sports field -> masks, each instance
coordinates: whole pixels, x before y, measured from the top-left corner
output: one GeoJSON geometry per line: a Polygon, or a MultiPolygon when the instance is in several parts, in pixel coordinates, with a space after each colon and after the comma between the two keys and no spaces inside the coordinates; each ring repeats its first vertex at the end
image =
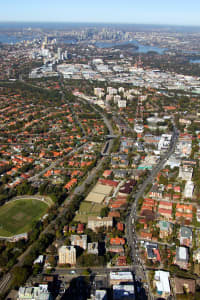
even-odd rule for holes
{"type": "Polygon", "coordinates": [[[97,203],[93,203],[85,201],[83,201],[80,206],[79,210],[75,217],[74,221],[80,222],[87,223],[88,217],[89,216],[100,216],[101,209],[105,207],[106,205],[99,204],[97,203]]]}
{"type": "Polygon", "coordinates": [[[40,219],[45,213],[48,207],[46,203],[33,199],[20,199],[22,200],[13,201],[6,204],[0,207],[0,236],[10,237],[11,236],[22,233],[28,232],[31,228],[32,222],[36,220],[36,221],[40,219]]]}

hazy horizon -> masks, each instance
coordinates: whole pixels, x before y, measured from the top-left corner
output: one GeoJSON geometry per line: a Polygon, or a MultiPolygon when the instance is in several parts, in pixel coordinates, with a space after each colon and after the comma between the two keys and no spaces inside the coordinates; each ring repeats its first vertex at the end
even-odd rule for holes
{"type": "Polygon", "coordinates": [[[141,30],[145,28],[147,31],[147,29],[151,30],[155,28],[156,29],[170,30],[187,29],[195,29],[199,31],[200,27],[200,25],[187,25],[165,24],[145,23],[113,22],[84,22],[76,21],[78,22],[72,21],[11,21],[7,20],[9,21],[0,21],[0,25],[1,29],[8,29],[16,28],[18,24],[19,25],[24,28],[27,27],[34,27],[40,25],[41,25],[48,29],[52,29],[48,26],[58,25],[55,27],[61,27],[56,29],[60,29],[63,27],[61,26],[72,27],[84,27],[82,26],[92,27],[97,26],[101,27],[105,26],[122,27],[136,27],[135,29],[141,30]]]}
{"type": "Polygon", "coordinates": [[[127,24],[161,25],[172,26],[186,26],[199,27],[200,25],[199,13],[200,9],[200,2],[196,0],[192,0],[189,2],[185,0],[169,0],[165,3],[161,3],[160,0],[144,0],[139,2],[128,0],[124,0],[123,2],[115,0],[102,0],[101,2],[95,3],[91,0],[84,0],[86,1],[77,0],[70,2],[63,0],[59,0],[56,2],[53,0],[43,0],[42,2],[38,0],[31,1],[21,0],[9,0],[1,3],[0,18],[0,22],[29,22],[72,23],[96,23],[127,24]]]}

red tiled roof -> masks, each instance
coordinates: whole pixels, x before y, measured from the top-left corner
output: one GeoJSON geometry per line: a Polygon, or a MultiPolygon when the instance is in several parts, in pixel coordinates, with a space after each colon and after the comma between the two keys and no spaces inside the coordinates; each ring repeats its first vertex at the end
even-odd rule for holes
{"type": "Polygon", "coordinates": [[[99,183],[100,183],[104,185],[108,185],[113,187],[117,187],[119,183],[120,182],[118,182],[111,180],[103,179],[99,179],[99,183]]]}
{"type": "Polygon", "coordinates": [[[125,239],[117,237],[118,238],[111,238],[110,240],[110,244],[113,245],[124,245],[125,243],[125,239]]]}
{"type": "Polygon", "coordinates": [[[172,203],[164,201],[160,201],[159,206],[165,206],[169,208],[172,208],[172,203]]]}
{"type": "Polygon", "coordinates": [[[124,229],[124,224],[119,222],[117,224],[117,228],[119,231],[123,231],[124,229]]]}
{"type": "Polygon", "coordinates": [[[158,211],[158,213],[166,215],[166,214],[170,216],[172,215],[172,210],[171,209],[167,209],[159,208],[158,211]]]}
{"type": "Polygon", "coordinates": [[[112,211],[110,212],[109,212],[108,216],[111,217],[120,218],[120,212],[118,211],[112,211]]]}
{"type": "Polygon", "coordinates": [[[71,179],[65,186],[65,188],[69,190],[71,187],[77,183],[77,179],[75,178],[71,179]]]}
{"type": "Polygon", "coordinates": [[[141,231],[140,233],[140,237],[146,239],[150,239],[151,241],[152,237],[152,233],[149,233],[141,231]]]}

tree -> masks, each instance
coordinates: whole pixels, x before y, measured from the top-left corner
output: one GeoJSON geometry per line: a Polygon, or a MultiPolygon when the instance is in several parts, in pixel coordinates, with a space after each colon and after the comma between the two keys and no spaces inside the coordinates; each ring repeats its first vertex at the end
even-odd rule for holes
{"type": "Polygon", "coordinates": [[[26,281],[29,275],[29,271],[28,268],[24,267],[15,267],[13,270],[13,275],[12,273],[13,277],[12,284],[14,288],[17,288],[23,285],[26,281]]]}
{"type": "Polygon", "coordinates": [[[64,243],[66,246],[70,246],[71,244],[70,238],[68,237],[67,237],[64,243]]]}
{"type": "Polygon", "coordinates": [[[84,254],[80,256],[77,261],[77,264],[83,267],[100,266],[105,265],[105,258],[104,256],[100,256],[93,254],[84,254]]]}
{"type": "Polygon", "coordinates": [[[24,195],[28,194],[29,189],[29,185],[27,181],[24,181],[22,184],[17,187],[17,194],[20,195],[24,195]]]}
{"type": "Polygon", "coordinates": [[[40,264],[36,263],[38,264],[34,264],[33,269],[33,274],[34,276],[38,274],[40,271],[41,273],[42,268],[40,264]]]}
{"type": "Polygon", "coordinates": [[[54,256],[50,256],[49,258],[49,262],[52,267],[56,267],[57,263],[55,257],[54,256]]]}
{"type": "Polygon", "coordinates": [[[109,208],[107,207],[105,207],[101,209],[100,216],[102,217],[106,217],[107,216],[109,212],[109,208]]]}
{"type": "Polygon", "coordinates": [[[54,245],[50,245],[47,250],[48,250],[49,253],[53,255],[57,253],[57,250],[55,246],[54,245]]]}
{"type": "Polygon", "coordinates": [[[159,184],[167,185],[168,184],[168,180],[167,177],[166,177],[162,175],[161,175],[159,179],[159,184]]]}
{"type": "Polygon", "coordinates": [[[83,270],[82,275],[87,276],[91,275],[90,274],[90,272],[86,269],[87,270],[83,270]]]}

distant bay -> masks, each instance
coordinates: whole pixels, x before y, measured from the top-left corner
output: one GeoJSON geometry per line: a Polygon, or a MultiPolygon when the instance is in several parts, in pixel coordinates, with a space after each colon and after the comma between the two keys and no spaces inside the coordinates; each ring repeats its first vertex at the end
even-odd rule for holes
{"type": "Polygon", "coordinates": [[[35,38],[37,37],[31,36],[25,36],[19,37],[14,35],[0,34],[0,43],[5,44],[14,44],[24,41],[29,41],[27,40],[31,41],[35,38]]]}
{"type": "Polygon", "coordinates": [[[101,48],[110,48],[115,47],[115,49],[117,45],[121,46],[122,45],[127,45],[129,44],[137,47],[139,49],[134,49],[133,52],[140,53],[157,52],[159,54],[164,54],[165,50],[166,51],[168,50],[165,48],[156,47],[154,46],[144,45],[140,43],[136,40],[130,40],[132,41],[122,42],[96,42],[95,45],[96,47],[101,48]]]}
{"type": "MultiPolygon", "coordinates": [[[[92,26],[101,27],[104,25],[102,24],[98,24],[76,23],[52,23],[46,22],[42,23],[36,22],[35,23],[29,22],[0,22],[0,43],[7,44],[15,44],[19,42],[26,41],[31,41],[35,39],[43,39],[45,32],[49,32],[51,30],[68,30],[76,28],[81,28],[81,26],[85,26],[92,27],[92,26]],[[19,34],[18,31],[21,31],[22,34],[19,34]]],[[[156,52],[159,54],[164,54],[168,49],[163,48],[156,46],[145,45],[140,42],[136,40],[129,40],[131,41],[113,42],[96,42],[95,45],[100,48],[111,48],[118,45],[133,45],[132,51],[135,53],[141,53],[156,52]]],[[[77,43],[76,39],[66,39],[63,37],[54,37],[60,42],[67,44],[75,44],[77,43]]]]}
{"type": "Polygon", "coordinates": [[[195,63],[200,64],[200,59],[192,59],[191,58],[190,63],[195,63]]]}
{"type": "MultiPolygon", "coordinates": [[[[164,54],[164,52],[168,49],[163,49],[163,48],[145,45],[142,44],[135,40],[134,41],[116,42],[97,42],[96,41],[95,46],[99,48],[110,48],[125,45],[131,45],[136,46],[137,49],[133,49],[132,51],[137,53],[141,53],[156,52],[159,54],[164,54]]],[[[34,39],[39,39],[42,37],[37,35],[25,36],[27,35],[22,36],[10,35],[1,33],[0,36],[0,43],[5,44],[15,44],[24,41],[31,41],[34,39]]],[[[74,39],[75,40],[66,40],[68,39],[58,37],[58,42],[61,42],[67,44],[75,44],[78,42],[74,39]]]]}

